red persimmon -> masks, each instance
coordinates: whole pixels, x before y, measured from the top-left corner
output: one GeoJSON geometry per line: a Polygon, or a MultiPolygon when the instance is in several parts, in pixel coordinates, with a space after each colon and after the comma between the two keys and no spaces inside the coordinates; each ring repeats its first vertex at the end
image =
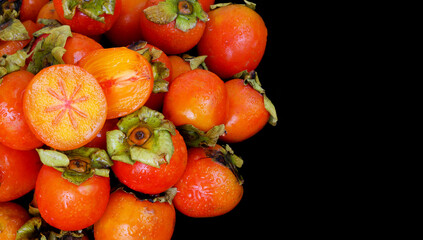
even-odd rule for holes
{"type": "Polygon", "coordinates": [[[122,239],[129,240],[150,239],[159,240],[170,240],[174,230],[176,214],[173,205],[166,202],[154,201],[139,199],[133,194],[120,189],[111,194],[109,203],[105,212],[99,221],[94,224],[94,235],[95,239],[108,240],[122,239]]]}
{"type": "Polygon", "coordinates": [[[106,120],[104,125],[103,127],[93,140],[85,145],[85,147],[93,147],[103,149],[107,149],[106,134],[107,132],[118,128],[117,127],[116,125],[119,120],[120,119],[110,119],[106,120]]]}
{"type": "Polygon", "coordinates": [[[48,0],[22,0],[22,3],[20,9],[19,17],[21,21],[32,20],[30,21],[36,22],[37,20],[37,16],[42,7],[50,1],[48,0]]]}
{"type": "Polygon", "coordinates": [[[110,189],[110,178],[95,175],[79,185],[74,184],[65,179],[61,176],[61,172],[51,167],[44,165],[41,169],[37,179],[35,190],[35,196],[41,216],[47,223],[54,227],[67,231],[73,231],[82,229],[92,225],[102,216],[106,208],[108,202],[110,189]]]}
{"type": "Polygon", "coordinates": [[[60,22],[70,26],[73,32],[77,32],[89,36],[93,36],[102,34],[109,30],[120,15],[121,7],[121,0],[103,1],[84,1],[80,0],[75,6],[75,3],[69,0],[53,0],[55,8],[60,19],[60,22]],[[90,15],[96,15],[92,18],[84,13],[82,13],[86,11],[92,12],[90,15]],[[96,16],[98,9],[102,9],[103,14],[96,16]],[[82,11],[80,10],[80,6],[85,9],[82,11]],[[92,2],[97,5],[92,7],[92,2]],[[104,4],[103,6],[99,6],[99,4],[104,4]],[[66,7],[66,15],[64,9],[66,7]],[[76,9],[72,9],[73,6],[76,9]]]}
{"type": "Polygon", "coordinates": [[[0,142],[11,148],[19,150],[29,150],[44,145],[31,131],[23,115],[23,95],[27,86],[34,76],[32,73],[24,70],[14,72],[10,73],[3,77],[3,81],[0,85],[0,142]]]}
{"type": "Polygon", "coordinates": [[[5,240],[15,240],[17,231],[30,217],[26,210],[18,204],[11,202],[7,202],[3,203],[0,203],[0,239],[5,240]]]}
{"type": "Polygon", "coordinates": [[[180,76],[173,80],[165,97],[163,109],[163,114],[177,126],[188,124],[192,124],[201,131],[207,131],[216,126],[224,123],[226,117],[227,101],[227,94],[224,82],[216,75],[209,71],[200,69],[196,69],[182,74],[180,76]]]}
{"type": "Polygon", "coordinates": [[[38,174],[42,165],[36,150],[23,151],[11,149],[5,146],[0,143],[0,202],[10,201],[18,198],[24,195],[34,189],[37,177],[38,174]]]}
{"type": "Polygon", "coordinates": [[[240,201],[243,195],[243,188],[240,181],[230,168],[236,168],[225,165],[232,160],[227,160],[228,153],[223,150],[221,146],[217,145],[212,148],[190,148],[188,151],[188,162],[186,170],[181,178],[175,186],[178,192],[173,200],[176,209],[187,216],[194,217],[212,217],[224,214],[232,210],[240,201]]]}
{"type": "Polygon", "coordinates": [[[229,78],[238,73],[244,70],[251,71],[256,68],[264,55],[267,39],[267,29],[263,20],[260,15],[253,10],[246,6],[238,4],[234,4],[215,9],[209,12],[209,20],[206,25],[206,28],[202,37],[197,46],[199,54],[208,56],[205,61],[209,69],[222,78],[229,78]]]}
{"type": "Polygon", "coordinates": [[[142,11],[147,1],[148,0],[122,0],[122,7],[121,12],[118,18],[110,30],[105,33],[106,37],[116,46],[125,46],[137,41],[143,39],[140,28],[140,15],[144,13],[142,11]]]}
{"type": "Polygon", "coordinates": [[[269,119],[270,114],[266,109],[264,103],[264,97],[259,92],[255,90],[248,84],[244,84],[244,80],[240,79],[233,79],[225,83],[228,94],[228,100],[229,104],[225,126],[226,134],[220,137],[221,140],[231,143],[244,141],[257,133],[265,126],[269,119]]]}
{"type": "Polygon", "coordinates": [[[199,41],[204,31],[205,25],[205,21],[207,21],[207,14],[202,10],[201,5],[195,0],[179,1],[149,0],[145,6],[140,18],[141,31],[146,41],[156,46],[168,54],[177,54],[185,52],[193,48],[199,41]],[[158,8],[162,8],[161,10],[156,10],[158,8]],[[161,14],[155,14],[159,11],[161,14]]]}
{"type": "Polygon", "coordinates": [[[114,165],[112,166],[112,170],[121,182],[133,190],[148,194],[156,194],[161,193],[173,186],[177,182],[184,172],[187,162],[187,149],[184,140],[176,129],[176,135],[172,136],[172,142],[174,147],[174,151],[169,163],[162,163],[159,168],[153,167],[143,163],[137,162],[132,165],[118,161],[114,161],[114,165]]]}

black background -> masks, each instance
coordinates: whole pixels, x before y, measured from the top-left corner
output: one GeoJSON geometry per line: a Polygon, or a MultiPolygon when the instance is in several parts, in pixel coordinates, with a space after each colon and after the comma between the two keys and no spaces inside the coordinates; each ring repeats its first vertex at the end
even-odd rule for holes
{"type": "MultiPolygon", "coordinates": [[[[178,240],[187,239],[246,239],[257,238],[262,239],[266,237],[277,238],[286,231],[286,213],[290,210],[285,201],[290,183],[286,175],[289,170],[283,167],[288,160],[286,156],[287,148],[285,132],[287,128],[284,123],[284,109],[287,103],[283,99],[287,90],[283,88],[289,80],[284,73],[288,71],[287,66],[283,64],[282,39],[286,37],[284,34],[286,25],[282,23],[283,13],[279,6],[275,6],[275,1],[256,0],[256,10],[264,20],[268,31],[268,35],[265,55],[256,70],[266,94],[275,105],[279,120],[277,126],[274,127],[268,124],[255,136],[240,143],[230,144],[236,154],[243,158],[244,164],[240,171],[245,181],[244,185],[244,195],[241,201],[235,209],[225,215],[217,217],[200,219],[187,217],[177,211],[176,227],[172,239],[178,240]]],[[[236,3],[243,3],[242,0],[230,1],[236,3]]],[[[215,1],[218,3],[226,1],[215,1]]]]}

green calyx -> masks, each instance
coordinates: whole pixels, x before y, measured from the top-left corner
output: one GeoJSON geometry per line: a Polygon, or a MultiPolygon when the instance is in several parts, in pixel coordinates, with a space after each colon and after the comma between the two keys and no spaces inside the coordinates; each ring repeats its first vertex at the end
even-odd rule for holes
{"type": "Polygon", "coordinates": [[[98,148],[81,147],[77,149],[63,152],[52,150],[36,149],[40,157],[40,159],[43,164],[54,168],[62,173],[62,177],[75,184],[79,185],[90,178],[95,175],[106,177],[109,177],[109,169],[113,164],[106,151],[98,148]]]}
{"type": "MultiPolygon", "coordinates": [[[[233,5],[233,3],[229,2],[227,3],[220,3],[211,5],[210,8],[212,10],[223,7],[231,5],[233,5]]],[[[244,0],[245,4],[240,4],[238,5],[243,5],[253,10],[257,9],[256,8],[256,4],[252,2],[245,0],[244,0]]]]}
{"type": "Polygon", "coordinates": [[[243,163],[243,159],[236,155],[235,155],[234,151],[231,149],[229,145],[225,145],[225,147],[215,148],[205,148],[205,150],[206,156],[223,165],[229,168],[235,176],[237,179],[240,185],[242,185],[244,181],[241,175],[239,174],[238,169],[242,167],[243,163]]]}
{"type": "Polygon", "coordinates": [[[116,0],[62,0],[62,6],[64,13],[64,18],[71,20],[75,14],[76,10],[77,9],[89,17],[97,21],[104,23],[105,21],[103,14],[113,15],[115,7],[116,0]]]}
{"type": "Polygon", "coordinates": [[[190,124],[186,124],[186,125],[179,126],[178,129],[181,135],[182,135],[187,146],[192,147],[211,147],[215,146],[220,136],[224,134],[225,132],[225,128],[224,124],[219,125],[215,126],[206,132],[200,130],[194,126],[190,124]]]}
{"type": "Polygon", "coordinates": [[[164,119],[164,115],[161,113],[144,106],[133,113],[128,115],[120,120],[117,125],[120,130],[114,130],[107,132],[106,136],[107,140],[107,150],[112,160],[124,162],[129,164],[133,164],[137,161],[154,167],[159,168],[161,164],[169,163],[174,151],[174,148],[171,136],[176,134],[175,127],[172,122],[164,119]]]}
{"type": "Polygon", "coordinates": [[[195,27],[198,19],[204,22],[208,21],[208,17],[207,13],[203,10],[200,3],[196,0],[165,0],[167,1],[160,2],[156,5],[148,7],[144,11],[146,18],[151,21],[158,24],[167,24],[175,20],[175,27],[181,31],[186,32],[195,27]]]}
{"type": "Polygon", "coordinates": [[[268,97],[266,96],[265,91],[262,87],[260,82],[258,76],[257,72],[253,71],[249,72],[248,71],[244,71],[234,75],[234,78],[241,79],[243,79],[245,85],[249,85],[255,90],[261,94],[264,98],[264,103],[265,109],[269,112],[270,116],[268,122],[270,124],[273,126],[276,126],[278,119],[275,107],[268,97]]]}
{"type": "Polygon", "coordinates": [[[68,37],[72,37],[71,28],[67,25],[58,26],[56,25],[52,25],[43,28],[33,34],[35,37],[39,37],[44,34],[48,34],[48,36],[38,42],[34,49],[29,55],[33,54],[32,55],[32,60],[29,64],[27,70],[35,74],[39,72],[42,69],[49,66],[57,64],[63,64],[64,62],[62,58],[66,50],[64,47],[68,38],[68,37]]]}
{"type": "Polygon", "coordinates": [[[63,240],[61,239],[74,240],[81,239],[84,235],[83,230],[73,231],[65,231],[56,229],[47,224],[41,217],[37,216],[30,219],[22,225],[16,234],[16,240],[27,240],[31,239],[48,240],[63,240]]]}
{"type": "Polygon", "coordinates": [[[190,64],[190,66],[191,70],[198,69],[208,70],[208,69],[205,63],[205,59],[207,58],[207,55],[204,55],[195,57],[188,54],[183,54],[182,59],[190,64]]]}
{"type": "Polygon", "coordinates": [[[29,35],[26,29],[19,19],[19,7],[15,4],[20,4],[15,2],[7,1],[2,1],[0,8],[0,40],[5,41],[27,40],[30,39],[29,35]]]}
{"type": "MultiPolygon", "coordinates": [[[[11,55],[5,55],[0,57],[0,79],[7,74],[16,71],[20,70],[21,68],[25,66],[25,61],[27,57],[26,51],[22,50],[18,50],[17,52],[11,55]]],[[[1,79],[0,82],[1,84],[1,79]]]]}

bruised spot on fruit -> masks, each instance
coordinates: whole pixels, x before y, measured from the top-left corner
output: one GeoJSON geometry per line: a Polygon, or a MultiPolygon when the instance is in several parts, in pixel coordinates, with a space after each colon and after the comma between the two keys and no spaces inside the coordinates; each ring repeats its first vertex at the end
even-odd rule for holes
{"type": "Polygon", "coordinates": [[[142,146],[151,138],[152,134],[151,130],[148,127],[144,126],[137,126],[132,129],[128,131],[129,136],[128,139],[128,144],[132,146],[134,145],[141,146],[142,146]]]}
{"type": "Polygon", "coordinates": [[[193,7],[192,4],[187,1],[180,1],[178,4],[178,13],[184,15],[191,15],[193,11],[193,7]]]}

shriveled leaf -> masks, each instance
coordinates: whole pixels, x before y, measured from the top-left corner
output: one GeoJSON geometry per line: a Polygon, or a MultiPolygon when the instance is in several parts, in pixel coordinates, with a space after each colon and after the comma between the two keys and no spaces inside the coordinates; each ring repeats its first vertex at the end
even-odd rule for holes
{"type": "Polygon", "coordinates": [[[160,2],[156,5],[151,6],[143,10],[145,15],[148,20],[158,24],[167,24],[173,21],[178,16],[177,11],[178,13],[177,4],[178,0],[165,0],[167,1],[160,2]]]}
{"type": "Polygon", "coordinates": [[[122,155],[128,152],[129,146],[126,140],[126,134],[119,130],[111,130],[113,131],[108,131],[106,134],[107,147],[107,151],[109,155],[113,160],[117,160],[113,158],[113,157],[117,155],[122,155]]]}
{"type": "Polygon", "coordinates": [[[115,0],[98,0],[94,1],[78,0],[62,0],[62,7],[64,11],[64,17],[69,20],[73,18],[77,9],[89,17],[97,21],[104,23],[105,21],[103,14],[113,15],[115,7],[115,0]]]}
{"type": "Polygon", "coordinates": [[[206,132],[200,130],[194,126],[190,124],[186,124],[186,125],[179,126],[178,129],[180,133],[183,137],[186,144],[191,147],[210,147],[215,146],[220,136],[224,134],[225,132],[225,128],[224,124],[219,125],[215,126],[208,131],[206,132]]]}
{"type": "Polygon", "coordinates": [[[17,19],[13,19],[5,23],[3,23],[0,29],[0,40],[7,41],[26,40],[30,39],[29,35],[25,27],[21,22],[21,21],[17,19]]]}
{"type": "Polygon", "coordinates": [[[42,221],[41,217],[33,217],[23,224],[17,232],[16,235],[16,240],[24,240],[33,239],[37,237],[38,237],[38,233],[42,225],[42,221]]]}
{"type": "Polygon", "coordinates": [[[81,173],[67,169],[62,173],[62,177],[74,184],[79,185],[81,184],[90,178],[94,175],[94,170],[90,171],[87,173],[81,173]]]}
{"type": "Polygon", "coordinates": [[[9,73],[20,70],[21,68],[25,66],[25,62],[28,55],[27,54],[24,50],[18,50],[17,52],[11,55],[5,55],[1,57],[0,58],[0,78],[4,76],[9,73]]]}

